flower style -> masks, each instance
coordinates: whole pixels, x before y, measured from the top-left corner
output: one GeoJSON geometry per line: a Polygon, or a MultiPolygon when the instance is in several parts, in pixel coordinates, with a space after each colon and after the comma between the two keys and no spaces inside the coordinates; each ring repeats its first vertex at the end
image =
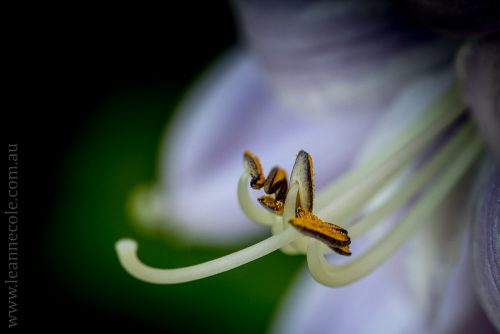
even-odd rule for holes
{"type": "MultiPolygon", "coordinates": [[[[239,215],[237,204],[249,219],[261,226],[270,227],[273,236],[238,252],[198,265],[176,269],[153,269],[138,260],[136,242],[128,238],[115,244],[120,262],[131,275],[148,282],[162,284],[181,283],[221,273],[280,249],[287,254],[305,254],[310,274],[302,276],[273,325],[275,331],[288,333],[330,329],[361,332],[377,328],[396,333],[415,326],[417,332],[452,332],[476,314],[477,308],[468,277],[465,245],[467,180],[485,149],[470,116],[470,110],[490,148],[497,150],[498,79],[490,74],[496,71],[476,71],[477,63],[495,68],[498,44],[479,42],[461,49],[458,59],[460,90],[451,65],[458,49],[458,44],[422,31],[403,19],[388,2],[352,1],[305,3],[298,1],[274,1],[266,6],[261,2],[236,1],[236,10],[253,56],[236,51],[229,55],[199,87],[185,106],[166,140],[162,169],[165,173],[158,184],[135,194],[135,214],[147,223],[157,224],[169,216],[170,228],[192,241],[223,242],[261,233],[239,215]],[[265,163],[272,160],[282,165],[302,148],[314,156],[317,190],[313,203],[312,163],[309,154],[299,152],[288,184],[285,170],[273,168],[266,178],[257,158],[249,152],[244,154],[244,168],[241,167],[241,155],[248,147],[259,154],[265,163]],[[333,227],[335,241],[347,233],[351,244],[329,240],[327,227],[333,227]],[[346,312],[356,311],[365,321],[353,323],[346,312]],[[268,193],[256,200],[249,191],[249,187],[268,193]],[[191,199],[191,184],[200,189],[196,199],[191,199]],[[354,255],[350,258],[329,255],[331,251],[354,255]],[[350,301],[350,305],[336,305],[339,298],[350,301]],[[238,195],[235,199],[230,190],[236,182],[238,195]],[[367,306],[377,298],[377,310],[367,306]],[[331,324],[325,322],[333,313],[336,320],[331,324]],[[485,48],[489,57],[477,53],[485,48]],[[375,290],[385,297],[372,296],[375,290]],[[311,275],[321,286],[310,280],[311,275]]],[[[474,239],[474,260],[482,305],[498,328],[498,272],[488,273],[490,267],[498,269],[498,239],[492,211],[480,204],[475,216],[478,239],[474,239]]]]}

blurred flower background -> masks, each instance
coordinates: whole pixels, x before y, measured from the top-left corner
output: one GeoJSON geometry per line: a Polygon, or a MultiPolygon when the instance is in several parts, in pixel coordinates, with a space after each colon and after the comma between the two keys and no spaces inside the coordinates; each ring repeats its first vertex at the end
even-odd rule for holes
{"type": "MultiPolygon", "coordinates": [[[[19,29],[23,38],[12,37],[12,56],[18,60],[10,89],[28,84],[15,99],[18,103],[6,123],[7,142],[18,142],[20,155],[20,230],[19,327],[93,329],[104,326],[120,329],[172,332],[223,332],[255,333],[267,331],[290,287],[304,266],[304,258],[287,256],[278,252],[226,273],[186,284],[167,286],[149,285],[128,275],[119,264],[113,246],[120,237],[133,236],[141,246],[140,255],[144,262],[157,267],[180,267],[213,259],[254,243],[263,237],[258,233],[226,244],[189,242],[173,233],[163,233],[140,226],[130,213],[130,193],[138,184],[159,179],[161,141],[183,97],[220,57],[242,44],[231,6],[226,3],[177,4],[157,12],[152,8],[127,8],[127,12],[102,12],[94,8],[68,11],[64,17],[42,16],[35,10],[21,21],[32,23],[19,29]]],[[[451,45],[461,40],[452,38],[451,45]]],[[[194,197],[197,189],[190,189],[194,197]]]]}

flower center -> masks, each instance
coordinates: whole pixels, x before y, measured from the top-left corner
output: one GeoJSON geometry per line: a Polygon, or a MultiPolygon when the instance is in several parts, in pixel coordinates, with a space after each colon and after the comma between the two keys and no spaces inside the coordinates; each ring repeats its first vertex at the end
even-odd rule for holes
{"type": "MultiPolygon", "coordinates": [[[[298,200],[289,204],[296,210],[295,216],[287,221],[303,234],[323,242],[334,251],[342,255],[352,255],[349,248],[350,238],[346,230],[337,225],[324,222],[312,213],[314,192],[313,171],[312,157],[306,152],[302,150],[298,153],[291,175],[291,183],[298,185],[298,200]]],[[[259,202],[265,207],[271,210],[279,216],[283,216],[287,193],[288,188],[288,184],[284,170],[278,167],[274,167],[269,174],[267,180],[263,174],[263,170],[259,160],[254,154],[247,150],[244,154],[244,165],[251,178],[250,182],[250,186],[255,189],[259,189],[263,187],[265,192],[272,195],[259,197],[259,202]]]]}
{"type": "Polygon", "coordinates": [[[367,275],[392,255],[417,229],[425,226],[431,213],[448,195],[481,153],[484,145],[470,122],[456,122],[465,110],[455,87],[444,94],[417,119],[393,138],[375,155],[362,164],[355,167],[318,194],[313,215],[313,170],[311,157],[304,151],[299,152],[288,184],[285,172],[278,167],[273,168],[266,180],[257,157],[247,150],[244,155],[245,170],[238,184],[238,197],[241,208],[252,221],[272,228],[273,236],[238,252],[202,264],[176,269],[160,269],[149,267],[137,258],[137,243],[129,239],[122,239],[116,243],[116,250],[121,264],[132,276],[151,283],[162,284],[180,283],[203,278],[235,268],[279,249],[287,253],[307,253],[307,261],[312,276],[319,282],[328,286],[341,286],[357,280],[367,275]],[[343,255],[350,255],[349,242],[367,232],[392,213],[411,202],[411,207],[403,218],[375,245],[346,264],[334,265],[327,262],[324,256],[332,250],[343,255]],[[375,207],[367,210],[367,203],[400,172],[406,169],[412,171],[412,176],[375,207]],[[453,124],[453,129],[445,142],[438,145],[437,151],[423,163],[415,164],[443,132],[453,124]],[[248,184],[255,189],[264,189],[266,195],[258,200],[265,208],[255,205],[248,192],[248,184]],[[317,215],[328,221],[335,221],[339,226],[321,221],[317,215]],[[342,226],[350,225],[348,233],[342,226]]]}

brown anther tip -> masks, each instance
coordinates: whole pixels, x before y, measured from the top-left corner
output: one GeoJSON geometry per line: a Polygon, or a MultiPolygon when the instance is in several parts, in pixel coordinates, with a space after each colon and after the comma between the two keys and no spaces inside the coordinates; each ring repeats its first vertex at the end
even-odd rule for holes
{"type": "Polygon", "coordinates": [[[349,248],[349,246],[344,246],[342,247],[330,247],[332,250],[338,254],[345,256],[351,256],[352,254],[349,248]]]}
{"type": "Polygon", "coordinates": [[[324,243],[334,251],[342,255],[350,255],[349,245],[351,241],[346,230],[341,227],[340,226],[323,221],[309,211],[299,207],[296,211],[296,218],[292,218],[289,223],[302,233],[306,235],[314,238],[324,243]]]}
{"type": "Polygon", "coordinates": [[[291,173],[290,182],[291,184],[296,183],[299,185],[299,200],[300,206],[304,208],[309,211],[313,211],[313,193],[314,185],[313,176],[314,174],[313,169],[313,165],[311,156],[305,151],[301,150],[297,155],[297,157],[291,173]]]}
{"type": "Polygon", "coordinates": [[[243,158],[244,166],[251,178],[250,185],[253,189],[259,189],[264,186],[265,180],[263,173],[262,167],[258,158],[252,153],[248,149],[244,153],[243,158]]]}
{"type": "Polygon", "coordinates": [[[268,194],[275,194],[277,200],[285,201],[288,190],[288,183],[287,176],[285,171],[279,167],[274,167],[269,174],[265,182],[264,187],[264,191],[268,194]]]}
{"type": "Polygon", "coordinates": [[[274,196],[269,196],[263,195],[265,196],[262,196],[257,199],[261,205],[262,205],[266,208],[272,211],[276,214],[279,215],[283,215],[284,206],[284,202],[280,200],[276,200],[274,196]]]}

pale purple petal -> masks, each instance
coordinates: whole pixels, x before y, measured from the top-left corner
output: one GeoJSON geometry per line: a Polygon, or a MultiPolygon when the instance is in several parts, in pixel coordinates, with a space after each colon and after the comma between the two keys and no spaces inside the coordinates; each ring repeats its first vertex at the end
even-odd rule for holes
{"type": "Polygon", "coordinates": [[[424,332],[447,333],[467,333],[472,330],[483,333],[494,331],[492,326],[477,302],[474,292],[469,253],[470,248],[466,241],[469,237],[470,232],[467,228],[467,194],[471,192],[471,177],[465,177],[439,207],[429,218],[430,223],[415,235],[413,240],[407,245],[406,268],[408,275],[407,280],[412,288],[413,294],[412,298],[415,304],[415,312],[424,318],[421,324],[429,329],[424,332]]]}
{"type": "MultiPolygon", "coordinates": [[[[302,334],[311,333],[350,333],[354,334],[373,333],[398,334],[403,333],[455,334],[476,333],[496,333],[477,302],[474,292],[467,252],[463,250],[456,266],[446,274],[450,277],[436,296],[431,290],[429,296],[415,296],[415,288],[407,279],[404,269],[408,267],[408,249],[403,248],[370,275],[345,287],[337,288],[324,287],[312,279],[309,272],[304,271],[290,289],[290,293],[285,299],[272,327],[272,333],[302,334]],[[430,309],[419,308],[417,297],[430,299],[433,303],[430,309]]],[[[434,267],[435,272],[427,273],[442,275],[440,267],[434,267]]]]}
{"type": "Polygon", "coordinates": [[[500,332],[500,164],[495,167],[486,167],[483,171],[484,174],[480,181],[475,212],[472,217],[473,228],[472,251],[472,257],[474,266],[475,280],[475,287],[481,303],[489,317],[500,332]]]}
{"type": "Polygon", "coordinates": [[[369,276],[364,279],[341,288],[331,288],[322,286],[312,279],[309,271],[304,271],[290,289],[290,295],[286,298],[273,326],[272,332],[292,334],[311,333],[401,333],[418,333],[418,328],[412,332],[418,322],[414,314],[414,307],[409,290],[399,268],[404,265],[404,259],[400,256],[396,256],[377,269],[369,276]]]}
{"type": "Polygon", "coordinates": [[[473,291],[466,247],[461,247],[464,238],[465,226],[465,216],[461,219],[463,204],[465,197],[459,188],[454,197],[448,199],[445,204],[429,218],[433,223],[429,224],[383,265],[368,276],[348,286],[337,289],[326,288],[305,283],[305,287],[295,286],[294,290],[302,290],[302,297],[286,301],[282,315],[277,326],[277,332],[290,333],[367,333],[467,333],[473,330],[482,333],[494,332],[475,299],[473,291]],[[304,303],[308,310],[303,310],[304,303]],[[290,313],[295,316],[287,317],[290,313]]]}
{"type": "Polygon", "coordinates": [[[397,95],[408,79],[433,71],[452,60],[454,44],[422,31],[389,1],[317,1],[285,0],[257,1],[235,0],[241,28],[248,43],[263,68],[274,92],[289,106],[303,112],[329,113],[377,110],[397,95]]]}

